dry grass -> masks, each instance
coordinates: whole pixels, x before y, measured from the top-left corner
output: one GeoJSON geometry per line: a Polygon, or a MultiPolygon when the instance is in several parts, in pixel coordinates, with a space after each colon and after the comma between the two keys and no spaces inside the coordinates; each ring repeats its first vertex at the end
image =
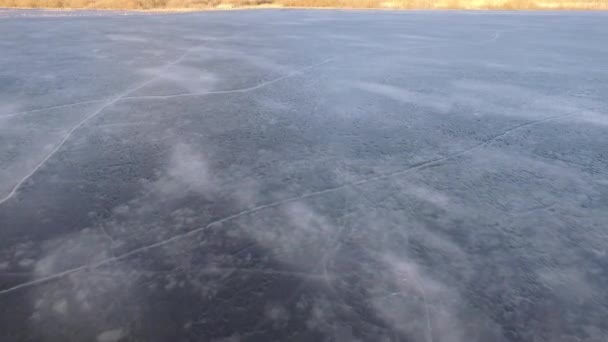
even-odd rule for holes
{"type": "Polygon", "coordinates": [[[126,9],[149,10],[192,9],[258,7],[294,7],[337,8],[430,9],[561,9],[588,10],[608,10],[608,0],[0,0],[0,7],[37,8],[101,9],[126,9]]]}

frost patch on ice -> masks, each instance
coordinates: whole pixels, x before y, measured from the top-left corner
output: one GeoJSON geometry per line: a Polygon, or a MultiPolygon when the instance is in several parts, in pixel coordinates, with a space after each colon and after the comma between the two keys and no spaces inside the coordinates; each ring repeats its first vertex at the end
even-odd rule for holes
{"type": "Polygon", "coordinates": [[[282,304],[277,303],[267,305],[265,312],[265,315],[268,320],[272,322],[272,323],[275,328],[286,325],[289,320],[289,312],[282,304]]]}
{"type": "Polygon", "coordinates": [[[64,315],[67,314],[68,306],[68,304],[66,300],[64,299],[62,299],[53,304],[53,311],[57,313],[58,314],[64,315]]]}
{"type": "Polygon", "coordinates": [[[98,334],[96,338],[97,342],[115,342],[124,337],[124,333],[122,329],[113,329],[115,330],[110,330],[102,332],[103,333],[98,334]]]}
{"type": "Polygon", "coordinates": [[[353,82],[349,84],[355,88],[379,95],[401,102],[417,104],[434,109],[440,112],[448,112],[452,106],[450,102],[445,100],[441,101],[435,96],[421,93],[394,86],[384,84],[369,82],[353,82]]]}
{"type": "Polygon", "coordinates": [[[586,278],[584,273],[573,268],[567,269],[561,269],[557,270],[553,269],[544,269],[538,272],[539,278],[543,283],[562,298],[574,301],[584,301],[592,300],[596,297],[599,298],[601,291],[598,291],[586,278]]]}
{"type": "Polygon", "coordinates": [[[414,184],[408,184],[404,190],[413,195],[423,200],[436,205],[440,207],[447,207],[449,204],[449,199],[446,195],[439,192],[426,187],[419,186],[414,184]]]}
{"type": "Polygon", "coordinates": [[[0,119],[9,114],[17,112],[20,110],[21,106],[17,104],[13,103],[0,103],[0,119]]]}
{"type": "Polygon", "coordinates": [[[26,258],[19,261],[18,264],[20,267],[27,268],[34,264],[35,261],[33,259],[29,258],[26,258]]]}
{"type": "Polygon", "coordinates": [[[129,34],[106,34],[106,37],[111,40],[114,41],[133,43],[134,42],[146,42],[149,40],[141,36],[129,34]]]}
{"type": "Polygon", "coordinates": [[[241,340],[240,334],[237,333],[230,336],[211,340],[211,342],[240,342],[241,340]]]}
{"type": "Polygon", "coordinates": [[[575,118],[571,119],[573,120],[577,120],[584,121],[584,122],[596,125],[604,126],[608,126],[608,114],[595,111],[588,111],[575,118]]]}
{"type": "Polygon", "coordinates": [[[171,156],[167,170],[152,186],[161,194],[168,195],[177,195],[182,194],[187,191],[192,191],[202,195],[210,195],[217,190],[217,181],[212,173],[207,160],[203,153],[186,144],[179,143],[175,147],[171,156]]]}
{"type": "Polygon", "coordinates": [[[40,278],[61,272],[67,269],[79,266],[86,262],[93,263],[97,260],[101,260],[105,258],[109,257],[108,248],[108,242],[104,236],[88,229],[84,229],[79,233],[69,237],[64,237],[46,242],[42,248],[46,251],[42,258],[39,259],[34,266],[34,272],[36,278],[40,278]]]}

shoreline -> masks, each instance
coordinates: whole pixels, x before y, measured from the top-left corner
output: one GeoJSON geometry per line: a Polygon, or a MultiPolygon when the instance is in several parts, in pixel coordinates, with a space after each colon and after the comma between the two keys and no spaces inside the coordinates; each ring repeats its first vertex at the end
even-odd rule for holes
{"type": "Polygon", "coordinates": [[[51,11],[55,12],[66,11],[82,12],[87,11],[102,11],[107,12],[118,11],[140,13],[148,13],[153,14],[205,12],[220,11],[255,10],[266,10],[270,9],[279,10],[337,10],[360,11],[436,11],[440,12],[459,11],[482,12],[496,11],[505,12],[558,12],[565,11],[588,12],[604,12],[608,11],[608,0],[605,6],[596,8],[578,7],[532,7],[512,8],[506,7],[468,7],[464,6],[460,7],[381,7],[315,6],[288,6],[280,4],[273,4],[250,6],[238,6],[224,5],[205,7],[174,7],[142,8],[114,7],[111,8],[101,7],[22,7],[24,6],[6,7],[0,6],[0,11],[5,10],[30,10],[51,11]]]}

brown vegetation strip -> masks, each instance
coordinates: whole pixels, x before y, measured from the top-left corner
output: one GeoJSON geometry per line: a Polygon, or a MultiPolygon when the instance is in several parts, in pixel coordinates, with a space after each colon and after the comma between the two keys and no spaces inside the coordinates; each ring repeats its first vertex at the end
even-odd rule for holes
{"type": "Polygon", "coordinates": [[[415,9],[506,9],[510,10],[519,9],[562,9],[585,10],[608,10],[608,0],[0,0],[0,7],[33,8],[93,9],[121,9],[144,10],[204,9],[258,7],[351,8],[415,9]]]}

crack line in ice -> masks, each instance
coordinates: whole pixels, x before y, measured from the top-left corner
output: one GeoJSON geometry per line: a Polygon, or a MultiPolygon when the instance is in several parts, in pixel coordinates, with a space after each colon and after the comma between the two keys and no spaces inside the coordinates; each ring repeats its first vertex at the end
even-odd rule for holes
{"type": "MultiPolygon", "coordinates": [[[[318,63],[314,64],[277,78],[249,87],[238,89],[218,91],[212,91],[193,93],[188,93],[171,95],[127,96],[153,82],[162,76],[162,73],[119,95],[110,99],[98,109],[81,121],[71,129],[55,148],[38,164],[34,167],[32,171],[22,178],[4,198],[0,199],[0,206],[4,203],[15,196],[20,187],[30,178],[55,154],[60,150],[78,128],[99,114],[104,110],[122,99],[163,99],[181,97],[202,95],[221,94],[240,93],[252,91],[272,84],[282,80],[299,74],[306,70],[326,64],[337,58],[330,58],[318,63]]],[[[50,109],[60,108],[88,103],[95,103],[107,100],[93,100],[88,101],[38,109],[25,112],[16,113],[0,116],[0,118],[50,109]]],[[[164,66],[164,70],[180,62],[185,58],[188,53],[194,49],[194,47],[187,50],[180,57],[164,66]]],[[[484,44],[496,41],[500,36],[503,31],[497,31],[492,38],[481,42],[465,43],[463,44],[484,44]]],[[[435,46],[415,47],[412,49],[419,48],[440,47],[443,45],[433,45],[435,46]]]]}
{"type": "Polygon", "coordinates": [[[97,100],[92,100],[80,102],[72,103],[41,108],[25,111],[12,113],[8,114],[0,115],[0,118],[16,116],[35,112],[42,111],[50,110],[75,106],[86,104],[89,104],[103,102],[110,100],[108,99],[101,99],[97,100]]]}
{"type": "MultiPolygon", "coordinates": [[[[73,134],[77,130],[88,121],[101,113],[105,109],[114,104],[122,98],[142,88],[156,80],[161,75],[159,75],[143,82],[136,86],[108,100],[91,114],[80,121],[73,127],[71,128],[63,138],[49,154],[45,157],[27,174],[22,178],[4,198],[0,199],[0,205],[4,203],[15,196],[20,187],[30,178],[54,155],[61,149],[73,134]]],[[[163,69],[166,69],[180,62],[192,49],[192,47],[183,53],[180,57],[164,66],[163,69]]]]}
{"type": "MultiPolygon", "coordinates": [[[[252,91],[269,85],[287,78],[292,77],[305,71],[331,62],[339,58],[334,57],[325,60],[319,63],[308,66],[285,75],[265,82],[260,83],[254,86],[239,89],[210,91],[186,93],[167,95],[153,95],[127,96],[123,97],[122,100],[133,99],[163,99],[183,97],[207,95],[220,94],[240,93],[252,91]]],[[[496,31],[492,38],[478,42],[474,42],[450,44],[437,45],[419,46],[412,47],[408,50],[442,47],[457,45],[457,46],[466,45],[474,45],[485,44],[497,41],[501,34],[508,31],[496,31]]]]}
{"type": "MultiPolygon", "coordinates": [[[[333,61],[336,58],[329,58],[322,62],[311,65],[285,75],[266,82],[263,82],[255,86],[245,88],[230,90],[212,92],[196,93],[182,94],[162,96],[137,96],[129,97],[128,95],[136,91],[157,80],[161,75],[156,76],[121,94],[115,97],[110,99],[94,112],[82,120],[75,126],[69,130],[65,137],[59,143],[33,170],[20,180],[6,196],[0,200],[0,205],[12,198],[23,184],[26,181],[31,177],[55,154],[60,150],[62,146],[66,143],[76,130],[88,121],[96,116],[112,105],[123,99],[158,98],[167,98],[185,96],[213,94],[223,94],[230,93],[247,92],[258,89],[287,78],[292,77],[302,72],[310,69],[333,61]]],[[[180,62],[192,49],[188,49],[183,55],[174,61],[166,65],[163,69],[166,69],[180,62]]]]}
{"type": "Polygon", "coordinates": [[[140,247],[115,257],[105,259],[93,264],[89,264],[70,269],[44,277],[25,282],[6,289],[0,290],[0,295],[9,293],[24,288],[37,285],[69,275],[80,271],[93,269],[119,261],[136,254],[172,243],[172,242],[193,236],[203,231],[241,217],[251,215],[255,213],[280,206],[297,201],[320,196],[352,187],[411,173],[412,172],[440,165],[444,162],[478,150],[506,136],[515,131],[528,127],[550,121],[576,115],[586,111],[608,109],[608,107],[598,107],[577,110],[562,114],[531,121],[518,125],[514,126],[495,136],[470,148],[442,157],[430,160],[413,165],[405,169],[390,173],[367,178],[338,186],[304,194],[299,196],[293,197],[262,205],[230,215],[212,222],[202,227],[172,237],[152,244],[140,247]]]}
{"type": "MultiPolygon", "coordinates": [[[[223,94],[246,92],[254,90],[293,76],[311,68],[326,64],[336,59],[337,58],[331,58],[329,59],[314,65],[309,66],[291,73],[256,85],[251,87],[237,89],[199,92],[168,95],[152,95],[130,96],[124,96],[119,99],[159,99],[202,95],[223,94]]],[[[515,30],[504,30],[495,32],[492,38],[477,42],[460,43],[433,45],[411,47],[408,50],[431,48],[444,47],[458,45],[456,46],[467,45],[476,45],[485,44],[497,41],[500,36],[505,32],[510,32],[515,30]]],[[[95,103],[107,101],[109,99],[100,99],[54,106],[36,109],[20,112],[0,115],[0,118],[13,116],[40,111],[49,110],[85,104],[95,103]]]]}
{"type": "MultiPolygon", "coordinates": [[[[4,290],[0,290],[0,295],[17,290],[21,288],[32,286],[52,280],[83,270],[92,269],[121,260],[144,251],[165,245],[188,236],[194,235],[215,225],[221,224],[239,217],[249,215],[267,209],[279,206],[296,201],[319,196],[354,186],[391,178],[430,167],[441,165],[445,161],[475,151],[486,146],[516,130],[548,121],[575,115],[585,111],[602,109],[606,107],[599,107],[597,108],[588,108],[562,114],[528,122],[514,126],[500,134],[493,137],[468,149],[443,157],[416,164],[402,170],[391,173],[368,178],[334,187],[289,198],[263,205],[228,216],[210,223],[207,225],[180,235],[132,250],[116,257],[106,259],[94,264],[84,265],[17,285],[4,290]]],[[[0,201],[0,205],[15,194],[17,187],[22,184],[26,179],[25,177],[9,195],[0,201]]],[[[126,94],[141,88],[155,80],[154,77],[126,94]]],[[[493,37],[485,42],[496,41],[500,35],[500,32],[496,32],[493,37]]],[[[108,103],[90,117],[97,114],[104,108],[112,103],[108,103]]],[[[123,95],[112,100],[115,102],[127,95],[123,95]]],[[[180,57],[177,61],[181,60],[188,52],[180,57]]],[[[46,161],[58,148],[45,159],[46,161]]],[[[326,60],[323,64],[330,61],[326,60]]],[[[82,123],[88,119],[84,119],[82,123]]],[[[41,164],[36,169],[40,168],[41,164]]],[[[27,178],[31,177],[32,173],[27,178]]]]}
{"type": "MultiPolygon", "coordinates": [[[[290,74],[265,82],[263,82],[255,86],[241,89],[213,91],[192,93],[187,93],[171,95],[160,95],[124,96],[119,99],[143,99],[147,98],[151,99],[158,98],[165,98],[189,96],[202,95],[219,94],[245,92],[257,89],[264,86],[277,82],[281,80],[295,75],[307,69],[325,64],[335,59],[334,57],[317,65],[311,66],[295,71],[290,74]]],[[[85,104],[97,103],[112,100],[112,98],[108,99],[99,99],[53,106],[0,115],[0,118],[21,115],[41,111],[56,109],[85,104]]],[[[518,29],[513,29],[509,30],[496,31],[493,36],[489,39],[477,42],[432,45],[412,47],[406,50],[444,47],[458,45],[477,45],[489,43],[497,41],[503,32],[510,32],[518,29]]],[[[187,52],[175,61],[164,67],[166,68],[179,62],[194,48],[189,48],[187,52]]],[[[155,80],[158,76],[154,78],[155,80]]]]}
{"type": "Polygon", "coordinates": [[[168,95],[150,95],[132,96],[128,96],[121,98],[126,100],[131,99],[164,99],[181,97],[194,96],[218,94],[243,93],[252,91],[261,88],[262,88],[285,79],[298,75],[305,71],[328,63],[335,60],[337,58],[329,58],[321,62],[307,66],[287,74],[258,84],[254,86],[243,88],[224,90],[210,91],[187,93],[168,95]]]}

